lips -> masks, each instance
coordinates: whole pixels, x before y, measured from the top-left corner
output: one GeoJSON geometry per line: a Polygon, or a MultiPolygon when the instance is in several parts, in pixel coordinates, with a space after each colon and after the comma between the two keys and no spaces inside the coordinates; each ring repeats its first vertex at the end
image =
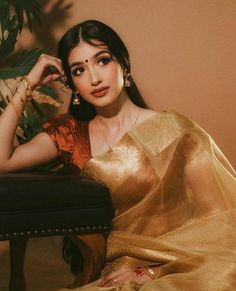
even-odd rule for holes
{"type": "Polygon", "coordinates": [[[96,89],[91,92],[92,95],[96,97],[103,97],[108,92],[109,88],[110,87],[102,87],[97,89],[96,89]]]}

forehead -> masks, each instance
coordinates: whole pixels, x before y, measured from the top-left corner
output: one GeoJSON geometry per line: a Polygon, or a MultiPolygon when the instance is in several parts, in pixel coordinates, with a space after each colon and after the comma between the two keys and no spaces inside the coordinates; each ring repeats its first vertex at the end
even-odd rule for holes
{"type": "Polygon", "coordinates": [[[68,57],[68,63],[70,64],[75,61],[82,62],[84,62],[84,60],[89,60],[98,52],[105,49],[108,49],[108,47],[103,43],[99,41],[95,40],[93,40],[94,45],[89,44],[83,41],[82,41],[76,46],[72,49],[68,57]]]}

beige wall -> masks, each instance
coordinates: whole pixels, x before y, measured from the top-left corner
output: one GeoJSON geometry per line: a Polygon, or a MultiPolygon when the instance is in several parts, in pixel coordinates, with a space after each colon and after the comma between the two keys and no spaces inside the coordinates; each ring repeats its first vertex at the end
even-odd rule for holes
{"type": "Polygon", "coordinates": [[[46,15],[43,19],[43,25],[36,38],[26,33],[24,37],[24,41],[20,40],[19,47],[23,47],[31,44],[46,47],[54,54],[56,42],[68,27],[86,19],[98,19],[113,27],[125,41],[130,52],[133,68],[132,72],[149,106],[157,110],[175,109],[192,118],[210,133],[236,168],[235,146],[236,142],[236,54],[236,0],[230,0],[82,0],[69,0],[58,6],[57,0],[49,1],[41,1],[46,15]]]}

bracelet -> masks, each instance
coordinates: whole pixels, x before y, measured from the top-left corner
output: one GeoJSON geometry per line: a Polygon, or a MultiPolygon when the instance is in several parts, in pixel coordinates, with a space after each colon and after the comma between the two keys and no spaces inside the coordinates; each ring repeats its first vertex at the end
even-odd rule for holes
{"type": "Polygon", "coordinates": [[[21,99],[22,102],[26,101],[27,102],[32,100],[32,90],[33,92],[32,87],[30,82],[27,77],[28,76],[24,76],[20,79],[24,86],[26,90],[26,100],[23,100],[21,99]]]}
{"type": "Polygon", "coordinates": [[[155,278],[155,273],[152,268],[151,268],[147,266],[146,266],[142,268],[144,269],[143,270],[147,276],[148,275],[152,280],[155,278]]]}
{"type": "Polygon", "coordinates": [[[21,117],[21,116],[17,109],[17,108],[13,100],[9,99],[9,102],[12,106],[16,114],[20,121],[21,117]]]}

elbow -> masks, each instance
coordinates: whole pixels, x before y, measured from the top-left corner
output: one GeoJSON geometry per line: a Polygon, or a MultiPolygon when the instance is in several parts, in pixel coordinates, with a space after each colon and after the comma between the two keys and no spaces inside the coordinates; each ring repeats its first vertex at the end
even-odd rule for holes
{"type": "Polygon", "coordinates": [[[7,167],[7,163],[0,162],[0,174],[4,174],[10,172],[9,169],[9,167],[7,167]]]}
{"type": "Polygon", "coordinates": [[[3,174],[7,173],[7,170],[0,166],[0,175],[3,174]]]}

